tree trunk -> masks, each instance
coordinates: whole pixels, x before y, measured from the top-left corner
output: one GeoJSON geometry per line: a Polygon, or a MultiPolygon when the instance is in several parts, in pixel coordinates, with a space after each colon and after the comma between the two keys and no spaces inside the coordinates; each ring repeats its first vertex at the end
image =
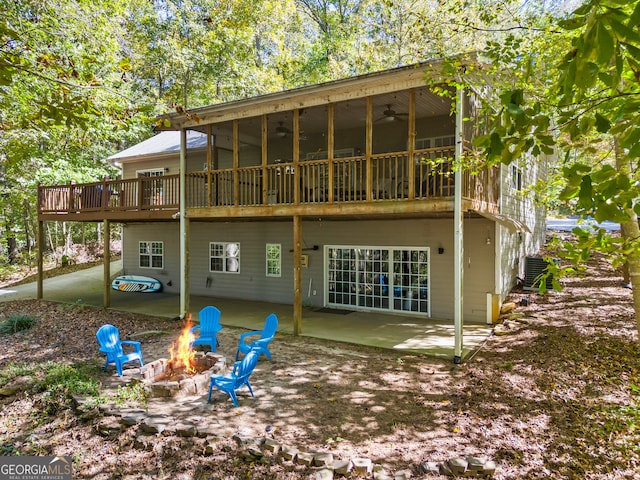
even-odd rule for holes
{"type": "Polygon", "coordinates": [[[31,262],[32,244],[31,240],[30,219],[30,207],[29,202],[25,199],[24,206],[24,218],[23,216],[24,223],[25,245],[25,249],[28,255],[29,263],[31,262]]]}
{"type": "Polygon", "coordinates": [[[13,229],[13,222],[11,218],[11,214],[7,215],[5,212],[5,235],[7,250],[7,260],[8,264],[12,265],[17,262],[18,254],[18,245],[15,233],[13,229]]]}
{"type": "MultiPolygon", "coordinates": [[[[636,248],[633,248],[626,258],[629,275],[629,280],[632,286],[634,310],[638,335],[640,340],[640,251],[639,247],[640,233],[640,229],[637,216],[633,208],[630,207],[625,209],[630,220],[620,224],[622,239],[630,243],[635,243],[636,248]]],[[[621,174],[630,175],[631,169],[630,159],[620,150],[618,139],[614,138],[615,145],[616,165],[617,169],[621,174]]]]}

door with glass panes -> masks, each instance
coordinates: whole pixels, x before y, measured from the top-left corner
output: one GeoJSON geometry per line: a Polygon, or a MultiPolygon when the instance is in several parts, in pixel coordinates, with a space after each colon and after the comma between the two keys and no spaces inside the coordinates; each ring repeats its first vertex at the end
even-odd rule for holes
{"type": "Polygon", "coordinates": [[[335,246],[325,246],[327,305],[338,307],[354,307],[365,309],[410,312],[430,315],[429,288],[429,249],[416,247],[335,246]]]}

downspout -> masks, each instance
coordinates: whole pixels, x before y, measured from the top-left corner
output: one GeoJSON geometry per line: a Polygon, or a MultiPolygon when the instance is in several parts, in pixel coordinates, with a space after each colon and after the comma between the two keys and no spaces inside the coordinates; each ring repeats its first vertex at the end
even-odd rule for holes
{"type": "Polygon", "coordinates": [[[455,334],[454,357],[453,362],[458,365],[462,361],[463,339],[463,274],[464,264],[463,231],[462,192],[462,164],[463,142],[463,113],[464,92],[461,87],[457,87],[456,114],[455,149],[454,214],[454,328],[455,334]]]}
{"type": "Polygon", "coordinates": [[[186,204],[185,177],[186,167],[186,148],[187,142],[186,133],[186,129],[182,127],[180,139],[180,155],[179,178],[179,221],[180,249],[180,308],[179,317],[184,318],[187,312],[188,306],[188,269],[187,260],[188,262],[187,251],[188,242],[187,233],[187,219],[185,218],[186,204]]]}

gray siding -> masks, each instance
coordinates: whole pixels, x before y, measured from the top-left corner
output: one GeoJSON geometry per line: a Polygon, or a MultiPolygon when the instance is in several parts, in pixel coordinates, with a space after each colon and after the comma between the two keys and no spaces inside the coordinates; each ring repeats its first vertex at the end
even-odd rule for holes
{"type": "MultiPolygon", "coordinates": [[[[238,298],[285,303],[293,303],[293,237],[292,222],[192,222],[190,226],[190,290],[193,295],[238,298]],[[240,255],[240,273],[209,272],[209,242],[239,242],[241,246],[240,255]],[[280,243],[282,247],[282,277],[267,277],[265,271],[265,249],[267,243],[280,243]]],[[[453,319],[453,222],[449,219],[425,219],[421,220],[358,221],[303,221],[303,247],[309,258],[309,268],[303,268],[302,290],[304,306],[321,306],[325,304],[325,270],[324,245],[430,247],[430,281],[431,317],[444,320],[453,319]],[[438,247],[444,248],[444,253],[438,254],[438,247]]],[[[165,283],[170,280],[173,285],[164,289],[178,294],[180,283],[178,223],[128,225],[124,233],[124,273],[153,276],[165,283]],[[137,254],[139,240],[165,241],[165,269],[139,269],[137,254]]],[[[494,283],[494,263],[493,222],[483,219],[467,219],[464,223],[464,316],[465,322],[484,323],[486,318],[487,293],[491,293],[494,283]],[[485,242],[489,235],[492,239],[490,246],[485,242]]]]}
{"type": "MultiPolygon", "coordinates": [[[[171,175],[178,174],[180,164],[179,155],[175,154],[171,155],[150,156],[140,161],[129,161],[122,162],[122,179],[132,179],[137,177],[136,172],[142,170],[146,170],[165,169],[166,175],[171,175]]],[[[202,150],[194,150],[187,153],[187,171],[199,171],[203,170],[206,163],[206,152],[202,150]]]]}
{"type": "Polygon", "coordinates": [[[180,279],[179,229],[179,224],[175,222],[163,222],[161,223],[134,223],[125,225],[123,229],[123,246],[122,251],[123,273],[131,275],[143,275],[156,278],[163,283],[163,291],[179,293],[180,279]],[[160,269],[139,267],[139,241],[162,241],[164,245],[164,268],[160,269]],[[169,281],[172,286],[166,286],[169,281]]]}
{"type": "Polygon", "coordinates": [[[497,225],[498,246],[500,253],[500,260],[497,266],[498,270],[496,286],[496,292],[501,303],[516,284],[516,277],[524,278],[524,260],[526,256],[536,255],[545,241],[546,228],[545,224],[546,212],[543,206],[539,205],[535,202],[535,192],[533,188],[538,180],[546,177],[546,160],[524,159],[519,162],[522,178],[522,192],[518,192],[513,186],[512,166],[502,166],[501,177],[501,190],[502,194],[500,204],[501,213],[526,224],[532,232],[512,233],[502,226],[497,225]]]}

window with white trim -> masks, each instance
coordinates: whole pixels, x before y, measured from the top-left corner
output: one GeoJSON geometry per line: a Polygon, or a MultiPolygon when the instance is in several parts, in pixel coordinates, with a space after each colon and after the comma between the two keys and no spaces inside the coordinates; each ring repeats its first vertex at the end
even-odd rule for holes
{"type": "Polygon", "coordinates": [[[236,242],[210,242],[210,272],[236,273],[240,273],[240,243],[236,242]]]}
{"type": "Polygon", "coordinates": [[[266,277],[281,277],[281,244],[266,244],[266,277]]]}
{"type": "Polygon", "coordinates": [[[140,268],[145,268],[162,269],[164,264],[163,260],[164,254],[163,242],[153,241],[139,241],[139,264],[140,268]]]}

